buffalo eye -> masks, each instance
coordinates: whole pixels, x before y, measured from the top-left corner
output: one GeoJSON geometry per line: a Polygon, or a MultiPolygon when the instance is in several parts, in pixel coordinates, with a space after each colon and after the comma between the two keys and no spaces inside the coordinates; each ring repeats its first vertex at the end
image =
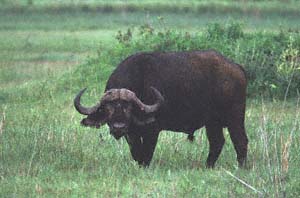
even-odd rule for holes
{"type": "Polygon", "coordinates": [[[128,113],[129,113],[131,109],[131,105],[129,103],[125,102],[122,104],[122,108],[123,112],[128,113]]]}
{"type": "Polygon", "coordinates": [[[124,108],[123,107],[123,112],[128,113],[130,112],[130,108],[128,107],[124,108]]]}
{"type": "Polygon", "coordinates": [[[108,103],[108,104],[105,105],[105,108],[108,113],[113,113],[114,112],[114,108],[113,105],[108,103]]]}

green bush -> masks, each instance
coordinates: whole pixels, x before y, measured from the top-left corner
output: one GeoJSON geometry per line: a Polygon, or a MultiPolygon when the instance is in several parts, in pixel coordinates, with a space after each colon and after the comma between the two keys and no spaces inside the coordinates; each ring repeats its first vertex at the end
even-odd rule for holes
{"type": "Polygon", "coordinates": [[[218,23],[208,24],[204,32],[194,33],[184,32],[169,29],[161,31],[155,29],[149,25],[144,25],[136,29],[127,30],[126,32],[119,31],[117,38],[119,43],[115,51],[117,57],[125,57],[130,54],[142,51],[175,51],[198,50],[214,49],[222,53],[223,55],[244,66],[247,74],[248,82],[248,94],[251,96],[262,95],[270,97],[279,97],[279,98],[296,96],[299,90],[300,84],[300,36],[299,32],[287,31],[281,31],[277,33],[258,32],[256,33],[244,33],[242,23],[232,22],[227,24],[220,24],[218,23]]]}
{"type": "Polygon", "coordinates": [[[145,51],[180,51],[213,49],[218,51],[233,61],[242,65],[245,69],[248,81],[248,97],[262,96],[282,99],[299,95],[300,79],[300,36],[299,32],[283,31],[276,33],[268,33],[264,32],[252,33],[247,33],[243,31],[242,24],[234,22],[227,24],[218,24],[216,23],[207,25],[205,31],[193,33],[167,29],[161,30],[157,30],[147,24],[137,28],[129,29],[123,32],[119,30],[115,37],[119,41],[115,47],[109,50],[98,52],[98,56],[92,58],[88,58],[86,64],[82,64],[71,71],[57,77],[50,78],[44,82],[35,84],[28,87],[20,87],[14,90],[14,95],[3,92],[0,98],[5,101],[18,101],[30,97],[32,102],[41,100],[44,98],[53,98],[62,93],[68,92],[72,95],[82,88],[87,87],[94,93],[101,92],[104,88],[107,79],[117,65],[128,56],[135,53],[145,51]]]}

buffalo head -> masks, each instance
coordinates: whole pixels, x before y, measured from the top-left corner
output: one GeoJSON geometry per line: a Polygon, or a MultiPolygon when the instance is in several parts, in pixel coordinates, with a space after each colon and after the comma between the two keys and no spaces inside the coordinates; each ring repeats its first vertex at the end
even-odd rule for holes
{"type": "Polygon", "coordinates": [[[74,105],[77,111],[82,114],[88,116],[81,121],[82,125],[86,126],[99,128],[103,124],[107,123],[110,129],[110,133],[117,139],[118,139],[127,133],[130,125],[132,123],[139,125],[145,125],[155,121],[153,114],[158,110],[162,103],[163,103],[164,99],[160,92],[156,88],[151,87],[152,92],[156,95],[156,102],[152,105],[146,105],[137,97],[135,93],[127,89],[111,89],[106,91],[101,99],[99,103],[92,107],[83,107],[80,102],[80,99],[86,88],[80,91],[74,100],[74,105]],[[139,117],[133,112],[138,112],[137,111],[145,115],[139,117]]]}

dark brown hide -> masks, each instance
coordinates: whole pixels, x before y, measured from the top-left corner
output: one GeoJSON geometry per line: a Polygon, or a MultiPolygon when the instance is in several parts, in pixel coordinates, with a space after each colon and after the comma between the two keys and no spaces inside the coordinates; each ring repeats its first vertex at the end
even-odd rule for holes
{"type": "Polygon", "coordinates": [[[165,53],[158,52],[148,53],[141,53],[133,55],[121,62],[109,78],[106,87],[106,91],[115,89],[120,90],[124,89],[129,90],[141,101],[145,104],[152,104],[156,102],[158,97],[148,88],[155,87],[164,100],[162,105],[156,108],[156,111],[150,112],[151,118],[145,116],[141,111],[134,109],[132,114],[139,120],[153,120],[150,122],[143,122],[139,126],[138,122],[131,122],[125,137],[129,145],[132,156],[139,164],[148,165],[151,161],[160,131],[165,130],[184,132],[188,134],[190,139],[192,139],[194,131],[205,126],[209,144],[209,154],[206,163],[208,167],[213,167],[221,151],[225,141],[223,134],[223,128],[227,127],[236,152],[239,165],[243,166],[246,160],[247,154],[247,147],[248,141],[244,126],[246,95],[246,89],[247,83],[244,70],[241,66],[227,59],[216,51],[209,50],[207,51],[173,52],[165,53]]]}

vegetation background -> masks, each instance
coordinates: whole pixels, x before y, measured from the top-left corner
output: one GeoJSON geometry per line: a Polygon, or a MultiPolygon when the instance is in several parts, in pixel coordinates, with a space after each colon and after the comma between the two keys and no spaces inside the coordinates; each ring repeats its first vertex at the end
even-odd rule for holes
{"type": "Polygon", "coordinates": [[[216,1],[198,0],[183,1],[157,0],[127,0],[121,1],[93,0],[0,0],[0,197],[213,197],[300,197],[300,159],[299,155],[300,141],[299,95],[300,79],[300,2],[296,0],[220,0],[216,1]],[[246,127],[249,138],[249,152],[248,169],[238,169],[235,152],[227,131],[224,130],[226,142],[215,169],[207,170],[204,165],[208,152],[208,143],[203,129],[199,130],[194,143],[189,143],[184,134],[165,132],[161,133],[151,166],[146,169],[140,168],[130,157],[128,146],[124,140],[117,141],[111,138],[106,127],[97,130],[81,127],[79,123],[82,117],[73,108],[73,98],[80,89],[88,86],[88,92],[83,99],[86,105],[94,104],[102,94],[107,78],[120,61],[130,54],[140,51],[178,51],[195,49],[216,49],[231,59],[245,67],[249,81],[246,117],[246,127]]]}

